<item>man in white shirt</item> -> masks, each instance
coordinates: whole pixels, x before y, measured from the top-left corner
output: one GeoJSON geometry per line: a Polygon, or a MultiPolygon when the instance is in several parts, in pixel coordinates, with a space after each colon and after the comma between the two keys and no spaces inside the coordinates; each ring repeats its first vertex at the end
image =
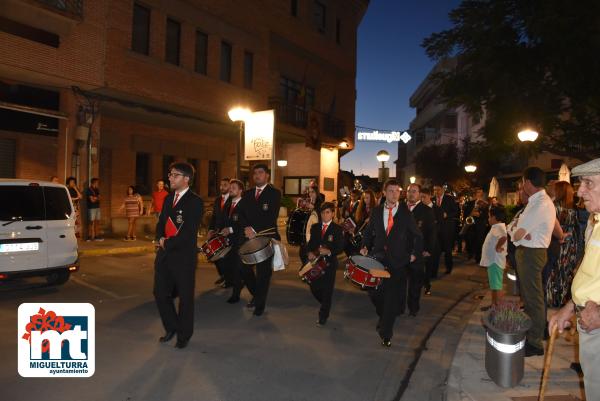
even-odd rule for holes
{"type": "Polygon", "coordinates": [[[545,191],[545,174],[539,167],[529,167],[524,171],[522,179],[523,185],[523,190],[529,197],[527,205],[519,217],[517,224],[513,227],[511,239],[516,247],[516,266],[520,284],[521,294],[525,307],[525,311],[532,319],[532,328],[528,331],[525,352],[525,356],[543,355],[543,340],[546,318],[542,280],[542,272],[547,260],[547,249],[550,243],[556,219],[555,208],[552,201],[545,191]]]}

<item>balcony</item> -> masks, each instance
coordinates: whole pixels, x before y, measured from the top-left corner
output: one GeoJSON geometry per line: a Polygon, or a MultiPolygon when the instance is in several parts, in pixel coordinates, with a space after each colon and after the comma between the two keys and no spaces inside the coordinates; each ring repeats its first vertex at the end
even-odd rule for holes
{"type": "Polygon", "coordinates": [[[83,0],[32,0],[33,3],[36,3],[50,11],[57,12],[64,15],[73,17],[79,19],[83,17],[83,0]]]}
{"type": "Polygon", "coordinates": [[[337,142],[346,139],[345,122],[338,118],[330,116],[329,114],[314,110],[308,111],[302,107],[292,104],[285,103],[278,98],[269,98],[269,104],[270,108],[275,109],[276,123],[289,125],[301,129],[307,129],[308,123],[313,119],[318,122],[323,139],[326,142],[328,138],[337,142]]]}

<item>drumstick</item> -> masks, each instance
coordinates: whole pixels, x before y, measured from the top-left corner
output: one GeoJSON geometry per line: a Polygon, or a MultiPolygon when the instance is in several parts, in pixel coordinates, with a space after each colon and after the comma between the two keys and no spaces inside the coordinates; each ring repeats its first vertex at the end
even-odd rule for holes
{"type": "Polygon", "coordinates": [[[558,330],[557,329],[557,325],[555,324],[552,329],[551,335],[548,343],[548,347],[546,353],[544,365],[541,385],[540,392],[538,400],[540,401],[544,401],[545,393],[546,388],[550,369],[554,344],[557,334],[558,330]]]}
{"type": "Polygon", "coordinates": [[[255,234],[258,235],[271,234],[276,232],[277,228],[273,227],[263,230],[260,231],[255,234]]]}

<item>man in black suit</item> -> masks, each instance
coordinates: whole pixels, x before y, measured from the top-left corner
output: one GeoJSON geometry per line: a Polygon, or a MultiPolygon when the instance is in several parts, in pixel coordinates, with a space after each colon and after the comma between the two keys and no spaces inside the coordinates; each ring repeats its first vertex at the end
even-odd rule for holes
{"type": "MultiPolygon", "coordinates": [[[[239,221],[244,230],[244,242],[255,237],[257,233],[269,229],[274,229],[274,233],[267,236],[280,240],[277,223],[281,201],[281,192],[268,183],[270,175],[269,168],[264,164],[258,164],[253,167],[253,178],[255,186],[244,193],[238,206],[239,210],[239,221]]],[[[264,312],[272,271],[272,256],[266,260],[256,265],[256,276],[250,266],[245,265],[242,271],[242,277],[250,291],[254,294],[254,299],[246,306],[254,308],[254,316],[261,316],[264,312]]]]}
{"type": "MultiPolygon", "coordinates": [[[[229,189],[229,198],[226,204],[226,208],[224,226],[220,233],[229,238],[230,244],[232,248],[223,259],[227,269],[231,273],[232,295],[226,302],[233,304],[239,302],[240,298],[240,294],[243,287],[242,274],[243,263],[241,261],[238,251],[243,238],[243,228],[240,223],[239,218],[239,212],[238,205],[241,200],[244,189],[244,185],[242,181],[235,179],[231,179],[229,189]]],[[[250,295],[254,295],[252,291],[250,295]]]]}
{"type": "Polygon", "coordinates": [[[422,253],[422,237],[410,212],[405,203],[399,203],[400,191],[400,183],[394,179],[389,179],[384,186],[386,198],[386,204],[375,208],[372,212],[368,228],[364,233],[363,246],[360,252],[366,256],[369,248],[373,245],[371,254],[383,264],[389,272],[391,277],[383,280],[383,284],[376,290],[371,290],[369,294],[379,316],[379,321],[377,329],[382,341],[382,346],[390,347],[393,334],[393,327],[398,310],[402,283],[406,279],[410,263],[415,262],[422,253]]]}
{"type": "MultiPolygon", "coordinates": [[[[210,239],[218,233],[225,227],[226,207],[229,196],[229,178],[223,178],[220,183],[220,195],[216,197],[213,206],[213,211],[208,231],[207,238],[210,239]]],[[[231,277],[232,273],[223,259],[220,259],[214,262],[216,267],[219,277],[215,282],[215,285],[219,285],[226,288],[231,286],[231,277]]]]}
{"type": "Polygon", "coordinates": [[[451,195],[445,194],[444,188],[440,185],[434,185],[434,198],[433,200],[435,217],[437,222],[438,244],[436,255],[433,256],[434,260],[433,277],[436,278],[439,268],[439,261],[442,251],[444,254],[446,269],[446,273],[451,273],[453,266],[453,261],[452,252],[454,243],[455,229],[459,212],[457,203],[451,195]]]}
{"type": "Polygon", "coordinates": [[[321,305],[319,312],[317,324],[320,327],[325,325],[330,313],[332,296],[335,283],[336,272],[338,265],[337,255],[343,251],[343,229],[332,221],[335,211],[334,203],[326,202],[321,205],[320,211],[322,222],[313,224],[310,230],[311,235],[310,240],[307,245],[308,254],[308,258],[311,262],[316,259],[318,255],[326,259],[327,265],[324,275],[310,283],[310,288],[313,295],[321,305]]]}
{"type": "MultiPolygon", "coordinates": [[[[421,202],[421,186],[418,184],[410,184],[407,191],[407,205],[415,220],[416,224],[422,235],[423,239],[423,248],[422,257],[410,265],[409,271],[408,298],[408,305],[410,316],[416,316],[420,308],[419,304],[420,300],[421,288],[425,283],[426,287],[426,291],[430,291],[430,280],[426,277],[428,273],[426,267],[435,251],[436,233],[435,217],[432,208],[426,205],[421,202]]],[[[405,298],[401,298],[400,311],[404,311],[405,298]]]]}
{"type": "Polygon", "coordinates": [[[194,175],[194,169],[191,164],[177,162],[170,166],[168,175],[172,191],[165,199],[156,229],[157,254],[155,260],[154,296],[166,334],[159,339],[160,343],[168,342],[177,334],[176,348],[185,348],[193,334],[194,318],[194,303],[195,271],[197,264],[197,234],[203,215],[203,200],[188,187],[194,175]],[[177,312],[174,303],[174,296],[179,296],[179,312],[177,312]]]}
{"type": "Polygon", "coordinates": [[[468,259],[474,258],[477,263],[479,263],[481,254],[481,248],[486,235],[485,228],[487,224],[487,213],[483,217],[478,205],[484,201],[484,193],[482,188],[475,188],[474,193],[474,199],[465,202],[463,209],[463,215],[465,219],[470,216],[474,218],[475,223],[466,230],[465,237],[466,246],[468,254],[468,259]],[[482,234],[482,230],[483,232],[483,238],[481,238],[482,234]],[[483,225],[483,230],[482,229],[482,223],[483,225]]]}

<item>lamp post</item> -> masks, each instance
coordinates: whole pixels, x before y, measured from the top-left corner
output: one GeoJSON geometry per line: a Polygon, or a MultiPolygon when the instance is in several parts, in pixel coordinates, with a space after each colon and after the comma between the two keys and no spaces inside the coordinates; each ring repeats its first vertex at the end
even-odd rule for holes
{"type": "Polygon", "coordinates": [[[234,107],[228,111],[228,115],[231,121],[239,124],[239,136],[236,148],[237,152],[236,171],[236,179],[242,180],[241,174],[242,152],[243,147],[244,123],[245,121],[250,115],[252,113],[250,109],[242,107],[234,107]]]}
{"type": "Polygon", "coordinates": [[[385,163],[389,160],[390,156],[388,152],[384,150],[380,150],[377,154],[377,159],[380,163],[381,161],[381,166],[379,169],[379,182],[383,182],[388,178],[389,174],[389,169],[385,167],[385,163]]]}
{"type": "Polygon", "coordinates": [[[525,129],[520,131],[517,135],[520,141],[523,142],[533,142],[537,139],[539,135],[537,131],[529,129],[525,129]]]}

